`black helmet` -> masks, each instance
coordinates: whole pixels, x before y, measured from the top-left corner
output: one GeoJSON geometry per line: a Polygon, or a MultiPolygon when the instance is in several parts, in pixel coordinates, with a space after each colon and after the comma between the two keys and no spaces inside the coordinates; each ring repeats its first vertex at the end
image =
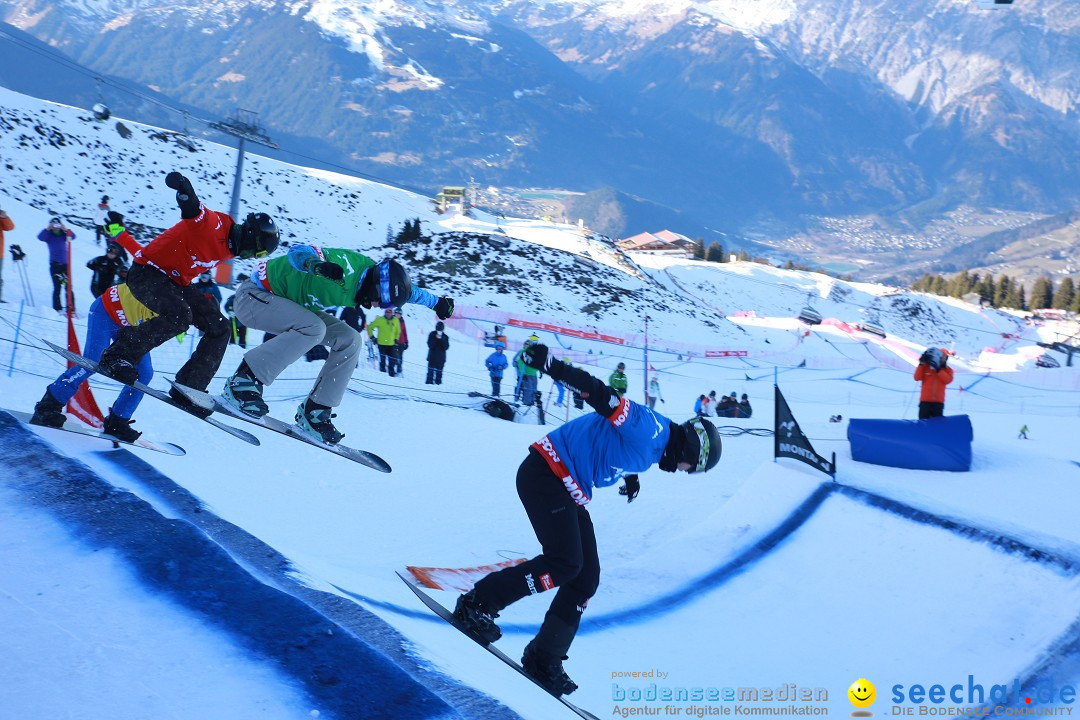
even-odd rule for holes
{"type": "Polygon", "coordinates": [[[230,233],[229,248],[234,255],[244,259],[256,257],[264,257],[277,249],[279,242],[279,232],[273,219],[265,213],[249,213],[237,231],[230,233]]]}
{"type": "Polygon", "coordinates": [[[691,464],[690,473],[708,471],[718,463],[722,452],[722,442],[717,430],[711,422],[700,417],[696,417],[678,426],[684,431],[685,441],[681,461],[691,464]]]}
{"type": "Polygon", "coordinates": [[[368,269],[358,289],[357,298],[357,304],[372,308],[376,304],[383,308],[389,308],[400,307],[409,301],[412,294],[412,286],[407,270],[399,263],[393,260],[385,260],[368,269]]]}

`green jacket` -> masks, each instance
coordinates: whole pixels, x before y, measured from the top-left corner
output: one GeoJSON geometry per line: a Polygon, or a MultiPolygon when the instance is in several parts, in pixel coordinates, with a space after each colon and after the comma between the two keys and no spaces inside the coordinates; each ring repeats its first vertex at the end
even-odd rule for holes
{"type": "Polygon", "coordinates": [[[613,388],[620,397],[624,395],[628,387],[628,379],[625,373],[615,370],[609,377],[608,385],[613,388]]]}
{"type": "Polygon", "coordinates": [[[267,261],[258,271],[258,283],[275,295],[289,299],[314,312],[323,312],[327,307],[354,307],[358,286],[366,270],[376,265],[375,261],[355,251],[335,248],[319,248],[322,257],[311,254],[301,258],[298,262],[333,262],[344,268],[344,276],[341,280],[335,281],[295,267],[296,258],[294,253],[267,261]]]}

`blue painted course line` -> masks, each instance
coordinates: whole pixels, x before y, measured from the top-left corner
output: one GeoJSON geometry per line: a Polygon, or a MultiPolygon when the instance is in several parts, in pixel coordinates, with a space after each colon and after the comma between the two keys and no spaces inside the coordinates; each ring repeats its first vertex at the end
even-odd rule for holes
{"type": "Polygon", "coordinates": [[[237,644],[289,675],[315,706],[337,718],[393,718],[397,720],[462,717],[456,710],[380,653],[351,633],[337,631],[338,627],[302,601],[256,579],[190,522],[165,518],[138,496],[110,485],[83,464],[60,454],[6,413],[0,414],[0,482],[18,493],[25,502],[44,509],[65,524],[76,540],[91,548],[109,550],[121,558],[143,584],[219,630],[237,644]]]}
{"type": "MultiPolygon", "coordinates": [[[[592,617],[583,617],[579,635],[603,631],[618,627],[642,624],[700,600],[704,594],[716,590],[766,557],[801,528],[834,492],[871,507],[922,525],[939,528],[974,542],[985,543],[997,551],[1050,567],[1067,576],[1080,575],[1080,560],[1052,551],[1034,546],[1019,539],[929,512],[875,493],[834,482],[827,482],[820,485],[772,531],[728,562],[658,597],[631,607],[592,617]]],[[[437,622],[443,621],[429,613],[405,608],[368,597],[343,588],[337,589],[360,602],[405,616],[437,622]]],[[[540,624],[506,624],[500,626],[504,633],[536,634],[540,624]]]]}

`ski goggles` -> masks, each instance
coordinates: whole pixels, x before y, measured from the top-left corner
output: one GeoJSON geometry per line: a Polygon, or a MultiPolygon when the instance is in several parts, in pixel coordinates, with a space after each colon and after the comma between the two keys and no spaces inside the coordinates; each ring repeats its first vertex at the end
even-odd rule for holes
{"type": "Polygon", "coordinates": [[[385,308],[393,308],[394,306],[390,299],[390,270],[389,263],[384,262],[379,264],[379,283],[380,307],[385,308]]]}
{"type": "Polygon", "coordinates": [[[688,430],[694,431],[686,433],[686,442],[683,453],[683,461],[693,466],[687,473],[700,472],[706,469],[711,447],[709,436],[699,416],[684,423],[688,430]]]}

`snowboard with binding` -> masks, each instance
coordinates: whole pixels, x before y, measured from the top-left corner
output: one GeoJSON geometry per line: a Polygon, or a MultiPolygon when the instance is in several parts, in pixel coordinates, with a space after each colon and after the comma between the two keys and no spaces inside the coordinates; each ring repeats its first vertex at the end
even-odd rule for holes
{"type": "MultiPolygon", "coordinates": [[[[211,417],[201,417],[162,391],[150,387],[136,380],[128,385],[148,395],[200,419],[229,434],[253,445],[260,446],[260,441],[252,434],[221,422],[211,417]]],[[[118,382],[120,381],[103,372],[99,364],[81,355],[72,352],[47,340],[43,340],[50,349],[71,362],[81,366],[94,373],[118,382]]]]}
{"type": "Polygon", "coordinates": [[[481,642],[465,631],[457,622],[452,612],[435,600],[420,588],[410,574],[398,571],[397,574],[405,583],[428,608],[464,635],[483,647],[506,664],[557,699],[565,706],[580,717],[590,720],[599,720],[596,716],[566,700],[564,696],[553,693],[530,676],[522,666],[492,644],[481,642]]]}
{"type": "Polygon", "coordinates": [[[0,408],[11,415],[24,424],[39,428],[54,429],[109,441],[116,447],[120,444],[124,444],[176,456],[183,456],[187,454],[184,448],[172,443],[152,441],[144,437],[140,437],[133,441],[127,441],[108,434],[103,431],[69,419],[61,428],[31,423],[32,413],[0,408]]]}
{"type": "Polygon", "coordinates": [[[309,436],[298,427],[267,415],[258,418],[248,415],[219,396],[214,396],[170,380],[173,387],[201,407],[212,410],[304,442],[381,472],[389,473],[393,470],[386,461],[374,453],[345,446],[321,441],[309,436]]]}

